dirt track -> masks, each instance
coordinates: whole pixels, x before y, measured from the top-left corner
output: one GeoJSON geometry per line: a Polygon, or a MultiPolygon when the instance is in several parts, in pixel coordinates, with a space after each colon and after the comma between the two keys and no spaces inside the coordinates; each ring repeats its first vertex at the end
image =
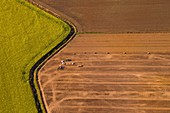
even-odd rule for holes
{"type": "Polygon", "coordinates": [[[170,71],[170,45],[167,45],[170,41],[168,38],[170,34],[148,34],[110,35],[105,34],[91,35],[83,34],[77,36],[69,45],[58,54],[55,55],[42,69],[39,74],[42,85],[46,99],[49,109],[53,113],[93,113],[91,112],[98,113],[167,113],[170,112],[170,95],[169,93],[170,89],[169,84],[170,74],[169,69],[170,71]],[[58,66],[62,64],[60,61],[65,59],[69,57],[72,61],[66,63],[64,70],[57,70],[58,66]],[[82,63],[83,67],[76,67],[82,63]],[[70,64],[74,61],[75,65],[70,64]],[[145,39],[149,40],[147,43],[145,39]],[[159,42],[163,42],[160,45],[159,42]],[[156,49],[151,47],[157,47],[156,49]],[[150,54],[147,53],[149,50],[150,54]],[[164,45],[164,48],[161,47],[164,45]]]}
{"type": "Polygon", "coordinates": [[[55,10],[59,14],[64,17],[75,23],[78,28],[79,32],[98,32],[111,33],[142,32],[166,32],[170,31],[170,9],[169,4],[170,6],[170,1],[168,0],[32,0],[30,1],[35,1],[44,6],[48,7],[48,9],[55,10]]]}
{"type": "Polygon", "coordinates": [[[120,0],[85,0],[87,1],[79,0],[80,1],[74,0],[29,0],[33,1],[67,19],[75,24],[79,32],[88,32],[92,33],[96,32],[109,33],[111,34],[80,34],[65,48],[58,54],[57,54],[47,62],[39,72],[39,79],[42,87],[48,111],[54,113],[170,113],[170,71],[170,33],[147,33],[150,32],[170,32],[170,13],[169,0],[120,0]],[[61,65],[61,60],[66,59],[67,58],[71,58],[72,62],[66,62],[65,69],[63,70],[57,70],[58,66],[61,65]],[[114,35],[110,33],[130,33],[133,32],[139,32],[139,34],[118,34],[114,35]],[[74,65],[70,64],[74,61],[74,65]],[[81,65],[84,67],[77,67],[81,65]]]}

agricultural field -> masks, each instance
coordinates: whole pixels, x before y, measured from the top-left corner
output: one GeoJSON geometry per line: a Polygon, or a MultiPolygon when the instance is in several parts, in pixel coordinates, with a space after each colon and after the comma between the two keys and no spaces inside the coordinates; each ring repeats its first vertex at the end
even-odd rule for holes
{"type": "Polygon", "coordinates": [[[103,113],[166,113],[170,112],[170,96],[169,92],[170,78],[170,44],[170,34],[158,33],[150,33],[146,34],[97,34],[81,34],[75,37],[75,39],[64,49],[49,60],[39,72],[39,76],[48,110],[50,113],[90,113],[94,112],[103,113]],[[61,60],[65,60],[65,64],[62,65],[61,60]],[[65,69],[59,69],[60,65],[65,69]]]}
{"type": "Polygon", "coordinates": [[[170,37],[170,13],[169,0],[99,0],[32,0],[28,0],[61,16],[73,23],[78,28],[78,34],[72,42],[61,51],[50,59],[41,69],[38,74],[39,76],[39,81],[43,95],[43,99],[46,106],[47,111],[53,113],[132,113],[170,113],[170,72],[169,74],[170,66],[170,37]]]}
{"type": "Polygon", "coordinates": [[[31,68],[39,59],[60,42],[68,35],[70,31],[70,27],[65,23],[59,19],[48,14],[36,7],[32,5],[24,0],[1,0],[0,3],[0,62],[0,113],[37,113],[37,110],[34,99],[29,82],[29,73],[31,68]]]}
{"type": "Polygon", "coordinates": [[[82,0],[49,0],[28,0],[30,1],[34,1],[50,10],[52,10],[64,17],[75,24],[78,29],[79,32],[83,32],[84,33],[88,32],[93,33],[97,32],[98,33],[113,33],[146,32],[166,32],[170,31],[170,10],[169,12],[170,8],[169,6],[170,2],[169,0],[82,0]]]}

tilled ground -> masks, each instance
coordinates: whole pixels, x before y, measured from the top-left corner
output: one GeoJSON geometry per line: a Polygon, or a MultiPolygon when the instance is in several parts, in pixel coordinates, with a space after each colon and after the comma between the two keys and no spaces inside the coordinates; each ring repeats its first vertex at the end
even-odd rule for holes
{"type": "Polygon", "coordinates": [[[160,33],[156,34],[119,34],[115,35],[109,34],[87,35],[88,34],[79,35],[65,48],[46,63],[39,73],[40,78],[40,82],[42,86],[45,99],[49,111],[53,113],[123,113],[169,113],[170,111],[170,63],[170,39],[168,38],[170,34],[165,34],[160,33]],[[65,61],[66,64],[61,64],[61,61],[68,59],[72,61],[65,61]],[[65,68],[63,69],[57,69],[61,65],[65,68]]]}
{"type": "Polygon", "coordinates": [[[169,32],[170,30],[170,0],[28,0],[30,1],[34,1],[43,6],[55,12],[65,18],[74,23],[80,32],[95,32],[114,33],[141,32],[169,32]]]}

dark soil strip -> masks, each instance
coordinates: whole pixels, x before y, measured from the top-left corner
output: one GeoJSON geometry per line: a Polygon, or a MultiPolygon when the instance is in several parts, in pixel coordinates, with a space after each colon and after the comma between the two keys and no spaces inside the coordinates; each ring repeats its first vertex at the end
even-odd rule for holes
{"type": "Polygon", "coordinates": [[[44,107],[45,111],[47,112],[46,106],[45,105],[43,101],[43,105],[43,106],[40,104],[40,101],[38,97],[38,93],[40,93],[42,102],[43,100],[42,93],[41,89],[40,91],[40,86],[38,82],[38,72],[45,62],[49,59],[55,54],[57,53],[63,48],[73,39],[76,34],[76,30],[74,26],[73,28],[73,24],[70,23],[64,19],[60,17],[54,13],[50,11],[49,10],[42,7],[35,3],[31,2],[28,0],[27,1],[33,4],[34,5],[35,5],[49,13],[55,16],[57,16],[57,18],[59,18],[69,25],[71,29],[71,30],[67,37],[61,42],[46,54],[39,60],[35,63],[35,65],[31,68],[29,76],[29,81],[33,94],[35,101],[36,107],[38,111],[38,113],[42,113],[44,111],[42,110],[43,108],[41,107],[44,107]],[[36,89],[34,82],[34,72],[36,75],[36,81],[39,88],[39,90],[36,89]]]}

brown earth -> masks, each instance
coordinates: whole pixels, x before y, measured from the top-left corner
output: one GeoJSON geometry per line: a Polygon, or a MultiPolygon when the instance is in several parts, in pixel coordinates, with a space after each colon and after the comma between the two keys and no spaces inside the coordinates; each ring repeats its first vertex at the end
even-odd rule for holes
{"type": "Polygon", "coordinates": [[[119,34],[115,35],[109,34],[101,34],[95,35],[83,34],[79,35],[65,48],[48,61],[40,71],[39,74],[45,98],[46,103],[50,112],[55,113],[169,113],[170,111],[170,63],[170,42],[169,33],[165,34],[160,33],[158,34],[119,34]],[[61,65],[61,60],[64,60],[68,58],[73,61],[66,62],[65,69],[63,70],[58,70],[58,66],[61,65]],[[79,65],[83,65],[83,67],[78,67],[79,65]],[[72,62],[76,63],[72,66],[72,62]]]}
{"type": "Polygon", "coordinates": [[[54,11],[58,14],[62,16],[75,24],[78,28],[79,32],[92,32],[117,33],[138,32],[169,32],[170,30],[170,0],[28,0],[30,1],[34,1],[41,5],[46,7],[50,10],[54,11]]]}

